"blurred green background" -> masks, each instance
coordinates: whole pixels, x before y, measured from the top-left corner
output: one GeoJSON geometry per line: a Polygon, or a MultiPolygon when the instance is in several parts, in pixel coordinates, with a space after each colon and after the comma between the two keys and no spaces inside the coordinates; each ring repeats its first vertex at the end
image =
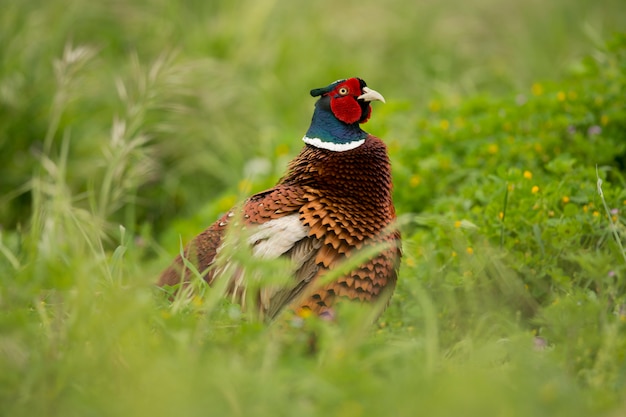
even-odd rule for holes
{"type": "MultiPolygon", "coordinates": [[[[317,415],[619,416],[626,413],[626,253],[624,249],[626,202],[626,14],[622,0],[579,1],[446,0],[426,2],[391,1],[172,1],[0,0],[0,416],[317,415]],[[361,77],[388,100],[376,105],[365,129],[387,142],[394,169],[394,195],[403,234],[404,255],[399,285],[389,307],[373,325],[371,310],[346,305],[337,324],[285,317],[268,325],[220,297],[220,291],[200,286],[194,298],[169,301],[152,283],[185,242],[248,194],[272,186],[301,147],[314,104],[308,90],[351,76],[361,77]]],[[[266,274],[281,273],[280,265],[268,264],[266,274]]]]}
{"type": "MultiPolygon", "coordinates": [[[[108,163],[101,150],[110,146],[113,121],[122,122],[126,140],[142,135],[150,144],[133,150],[139,172],[126,178],[134,183],[123,198],[133,203],[132,214],[121,215],[128,208],[124,200],[114,207],[115,221],[154,223],[161,230],[174,216],[194,214],[202,204],[256,171],[253,164],[246,172],[246,162],[258,158],[272,162],[256,168],[273,179],[284,169],[284,161],[277,162],[275,154],[291,156],[302,146],[298,139],[307,128],[313,103],[307,91],[339,78],[360,76],[390,99],[390,105],[375,111],[405,120],[406,128],[395,126],[385,139],[414,144],[420,140],[408,126],[416,113],[423,112],[431,99],[441,97],[458,100],[474,94],[501,94],[526,90],[536,80],[555,79],[573,69],[580,58],[625,24],[620,0],[529,2],[489,0],[421,2],[389,1],[384,4],[359,1],[329,2],[121,1],[90,2],[78,1],[4,1],[1,25],[0,163],[3,168],[0,190],[12,198],[2,198],[0,223],[9,228],[28,220],[29,195],[11,193],[26,189],[41,150],[57,155],[63,135],[69,140],[67,183],[78,196],[104,175],[108,163]],[[65,50],[84,49],[85,55],[63,56],[65,50]]],[[[376,117],[369,127],[375,133],[386,118],[376,117]]]]}

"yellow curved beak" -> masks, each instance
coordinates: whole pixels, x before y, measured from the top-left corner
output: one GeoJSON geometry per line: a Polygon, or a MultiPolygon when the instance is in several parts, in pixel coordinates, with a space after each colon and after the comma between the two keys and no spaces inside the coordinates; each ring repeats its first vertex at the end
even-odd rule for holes
{"type": "Polygon", "coordinates": [[[364,94],[360,95],[358,99],[370,102],[376,100],[385,103],[385,99],[384,98],[381,94],[374,90],[367,87],[363,87],[364,94]]]}

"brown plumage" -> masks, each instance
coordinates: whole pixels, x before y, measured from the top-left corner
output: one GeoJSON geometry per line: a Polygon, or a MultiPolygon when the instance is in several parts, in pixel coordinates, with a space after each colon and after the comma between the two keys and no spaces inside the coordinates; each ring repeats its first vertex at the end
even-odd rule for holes
{"type": "MultiPolygon", "coordinates": [[[[185,249],[186,257],[193,262],[199,271],[206,271],[205,280],[211,285],[224,269],[215,263],[228,226],[241,221],[249,233],[248,241],[255,256],[265,258],[283,256],[293,260],[293,284],[283,288],[265,288],[259,295],[259,307],[264,316],[273,317],[286,305],[295,310],[305,309],[317,314],[333,314],[332,307],[338,299],[374,301],[384,294],[390,296],[395,286],[400,257],[400,233],[392,227],[396,216],[391,197],[392,185],[390,163],[385,144],[379,139],[362,131],[358,125],[366,121],[371,111],[369,104],[372,99],[383,99],[379,94],[367,88],[362,80],[355,78],[336,82],[325,88],[311,91],[322,96],[316,107],[311,127],[304,139],[307,143],[298,156],[292,160],[284,177],[271,189],[251,196],[241,207],[241,217],[233,209],[195,238],[185,249]],[[382,249],[365,262],[328,283],[319,284],[327,272],[336,268],[360,250],[377,245],[382,249]],[[334,105],[333,100],[344,98],[349,95],[357,106],[348,111],[359,111],[358,115],[347,114],[346,105],[334,105]],[[340,141],[344,133],[338,127],[348,126],[349,141],[340,141]],[[328,121],[317,111],[330,113],[338,121],[328,121]],[[343,123],[342,119],[357,119],[351,123],[343,123]],[[350,94],[343,94],[347,88],[350,94]],[[324,124],[319,128],[320,119],[324,124]]],[[[171,266],[164,271],[158,285],[173,285],[189,280],[190,271],[185,271],[180,254],[171,266]]],[[[245,289],[245,271],[240,270],[230,278],[229,293],[241,302],[245,289]]]]}

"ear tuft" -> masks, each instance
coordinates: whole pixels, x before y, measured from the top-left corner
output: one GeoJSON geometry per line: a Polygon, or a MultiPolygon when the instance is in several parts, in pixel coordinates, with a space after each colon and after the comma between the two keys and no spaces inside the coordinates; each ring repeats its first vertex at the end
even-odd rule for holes
{"type": "Polygon", "coordinates": [[[319,88],[313,89],[309,92],[312,97],[316,97],[328,92],[327,87],[325,88],[319,88]]]}
{"type": "Polygon", "coordinates": [[[327,93],[331,92],[336,86],[339,83],[346,81],[345,79],[341,79],[336,81],[325,87],[313,89],[310,92],[311,96],[314,97],[320,96],[327,93]]]}

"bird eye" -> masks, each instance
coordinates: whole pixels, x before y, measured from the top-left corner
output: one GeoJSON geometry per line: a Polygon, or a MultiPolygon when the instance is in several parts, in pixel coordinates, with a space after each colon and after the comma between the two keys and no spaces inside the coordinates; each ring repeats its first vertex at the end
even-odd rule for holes
{"type": "Polygon", "coordinates": [[[339,94],[343,96],[347,95],[348,93],[348,89],[345,87],[341,87],[339,90],[339,94]]]}

